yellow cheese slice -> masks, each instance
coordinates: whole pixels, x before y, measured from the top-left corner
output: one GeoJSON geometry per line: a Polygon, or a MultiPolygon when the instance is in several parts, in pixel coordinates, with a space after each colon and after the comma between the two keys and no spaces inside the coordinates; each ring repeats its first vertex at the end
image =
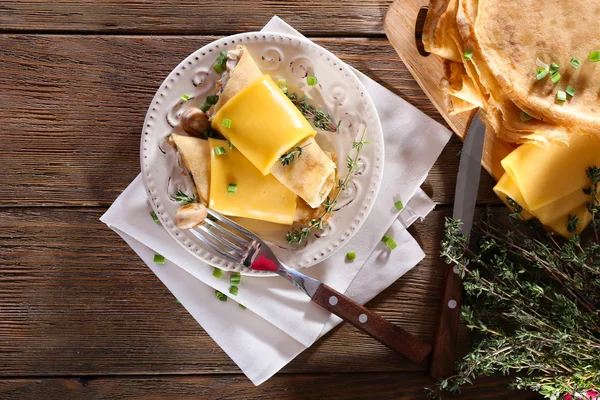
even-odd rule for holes
{"type": "Polygon", "coordinates": [[[525,220],[535,217],[542,223],[556,232],[566,237],[572,236],[568,229],[569,216],[577,216],[579,223],[576,233],[580,233],[591,221],[591,214],[588,212],[586,204],[589,200],[589,196],[587,196],[581,191],[575,192],[564,197],[537,210],[529,212],[526,204],[518,187],[509,175],[505,173],[494,188],[494,192],[502,199],[509,208],[514,208],[508,203],[508,198],[512,199],[523,208],[521,215],[525,220]]]}
{"type": "MultiPolygon", "coordinates": [[[[585,187],[590,186],[590,181],[586,174],[586,169],[595,165],[600,166],[600,139],[592,136],[582,135],[572,135],[569,147],[558,144],[552,144],[547,148],[540,147],[533,144],[526,144],[522,145],[512,152],[501,162],[506,172],[519,188],[529,211],[534,211],[575,192],[580,192],[585,187]]],[[[574,201],[581,196],[573,195],[574,201]]]]}
{"type": "Polygon", "coordinates": [[[275,83],[269,75],[265,75],[243,89],[221,107],[212,120],[212,127],[222,133],[263,175],[267,175],[280,157],[295,145],[306,138],[315,136],[316,132],[305,118],[275,83]],[[223,120],[229,120],[232,126],[228,127],[223,125],[223,120]]]}
{"type": "Polygon", "coordinates": [[[287,188],[271,175],[265,176],[246,159],[237,148],[230,150],[227,141],[210,138],[209,142],[211,158],[210,173],[210,192],[209,207],[225,215],[254,219],[289,225],[294,222],[296,210],[296,195],[287,188]],[[214,150],[216,146],[225,149],[226,155],[217,155],[214,150]],[[237,189],[235,193],[228,193],[229,184],[237,184],[237,189]]]}

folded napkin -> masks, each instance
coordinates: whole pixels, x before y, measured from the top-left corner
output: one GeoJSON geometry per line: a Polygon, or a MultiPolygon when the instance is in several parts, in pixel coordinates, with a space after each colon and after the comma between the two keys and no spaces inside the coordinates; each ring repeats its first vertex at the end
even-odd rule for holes
{"type": "MultiPolygon", "coordinates": [[[[238,296],[232,296],[228,302],[220,302],[215,299],[215,289],[228,295],[229,279],[216,280],[212,275],[213,268],[201,262],[171,238],[165,230],[151,219],[141,176],[138,176],[100,219],[118,233],[145,262],[203,328],[257,386],[266,380],[340,321],[313,303],[299,290],[281,278],[243,277],[238,296]],[[168,260],[163,266],[153,263],[154,253],[162,254],[168,260]],[[235,302],[245,305],[248,309],[242,310],[235,302]]],[[[358,71],[354,70],[375,102],[382,124],[385,142],[385,161],[383,182],[374,207],[360,231],[339,251],[323,262],[303,271],[362,303],[371,299],[419,262],[425,256],[417,243],[405,229],[416,220],[425,217],[433,208],[433,202],[419,188],[451,135],[449,131],[392,93],[358,71]],[[391,252],[379,242],[386,232],[394,238],[399,246],[391,252]],[[352,263],[345,260],[346,251],[356,251],[357,257],[352,263]],[[406,205],[401,213],[393,206],[398,199],[406,205]]],[[[301,35],[276,16],[262,30],[301,35]]]]}

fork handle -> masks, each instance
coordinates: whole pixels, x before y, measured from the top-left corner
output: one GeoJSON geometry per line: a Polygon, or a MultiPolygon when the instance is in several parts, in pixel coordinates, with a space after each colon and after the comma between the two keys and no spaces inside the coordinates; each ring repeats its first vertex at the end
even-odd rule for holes
{"type": "Polygon", "coordinates": [[[334,314],[338,316],[405,357],[415,363],[421,363],[431,351],[431,346],[405,330],[395,325],[346,296],[336,291],[325,284],[321,284],[312,298],[313,301],[334,314]]]}

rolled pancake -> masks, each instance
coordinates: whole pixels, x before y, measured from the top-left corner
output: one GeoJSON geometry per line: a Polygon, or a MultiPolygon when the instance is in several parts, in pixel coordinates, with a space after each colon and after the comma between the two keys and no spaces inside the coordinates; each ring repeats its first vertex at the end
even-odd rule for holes
{"type": "Polygon", "coordinates": [[[202,203],[208,205],[209,198],[210,178],[210,149],[208,141],[194,137],[175,134],[171,134],[168,141],[175,147],[178,152],[182,165],[191,175],[192,180],[202,203]]]}
{"type": "MultiPolygon", "coordinates": [[[[302,142],[303,152],[300,157],[296,157],[294,163],[284,166],[277,161],[270,171],[280,182],[299,196],[314,209],[323,203],[334,184],[336,166],[324,152],[313,138],[308,138],[302,142]]],[[[233,97],[264,76],[245,47],[238,64],[231,74],[215,107],[215,114],[233,97]]]]}
{"type": "Polygon", "coordinates": [[[591,51],[600,49],[600,36],[595,28],[600,10],[600,5],[597,1],[585,0],[540,2],[532,0],[511,1],[501,0],[479,0],[477,14],[474,26],[474,34],[480,46],[482,61],[495,78],[503,92],[520,108],[525,110],[535,118],[557,124],[575,126],[583,132],[600,135],[600,65],[589,60],[588,56],[591,51]],[[549,77],[538,81],[536,77],[536,62],[538,58],[548,64],[555,62],[560,66],[561,80],[555,85],[549,77]],[[576,89],[576,95],[565,102],[556,101],[557,90],[564,90],[567,84],[576,89]],[[571,57],[577,57],[582,63],[577,70],[570,65],[571,57]]]}

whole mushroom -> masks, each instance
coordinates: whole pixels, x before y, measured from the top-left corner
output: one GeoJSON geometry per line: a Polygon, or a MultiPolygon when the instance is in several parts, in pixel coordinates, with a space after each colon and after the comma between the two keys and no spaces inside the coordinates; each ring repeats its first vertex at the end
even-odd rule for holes
{"type": "Polygon", "coordinates": [[[203,223],[207,215],[207,209],[203,204],[199,203],[191,203],[181,207],[176,211],[174,220],[176,226],[180,229],[191,229],[203,223]]]}
{"type": "Polygon", "coordinates": [[[204,112],[198,108],[192,107],[184,111],[181,117],[181,125],[184,131],[190,135],[195,136],[201,136],[210,126],[208,119],[204,112]]]}

